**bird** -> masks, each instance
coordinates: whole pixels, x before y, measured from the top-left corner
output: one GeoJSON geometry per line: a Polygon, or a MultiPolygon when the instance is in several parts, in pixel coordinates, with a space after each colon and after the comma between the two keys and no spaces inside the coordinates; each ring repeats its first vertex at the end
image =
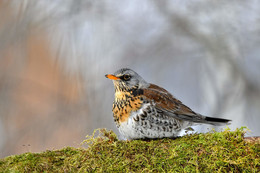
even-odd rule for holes
{"type": "Polygon", "coordinates": [[[208,124],[217,126],[230,124],[231,120],[205,116],[195,112],[176,98],[164,88],[151,83],[146,82],[138,73],[128,68],[122,68],[111,74],[106,74],[105,77],[113,81],[115,92],[115,96],[112,109],[114,121],[121,135],[128,140],[143,139],[173,138],[177,138],[182,130],[191,128],[191,126],[199,124],[208,124]]]}

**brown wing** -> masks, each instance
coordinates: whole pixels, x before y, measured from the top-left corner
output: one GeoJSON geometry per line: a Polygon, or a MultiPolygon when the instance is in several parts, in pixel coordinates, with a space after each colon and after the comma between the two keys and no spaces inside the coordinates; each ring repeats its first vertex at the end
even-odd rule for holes
{"type": "Polygon", "coordinates": [[[175,118],[180,120],[184,120],[199,123],[205,123],[215,125],[222,125],[229,124],[229,120],[230,122],[231,120],[219,118],[209,117],[201,115],[192,111],[189,107],[185,106],[182,102],[175,98],[166,90],[156,85],[152,84],[151,83],[149,87],[143,90],[143,96],[147,99],[152,100],[155,102],[155,106],[158,112],[160,112],[164,114],[164,115],[171,116],[175,118]]]}
{"type": "Polygon", "coordinates": [[[200,115],[191,110],[190,108],[186,106],[179,100],[175,98],[166,90],[156,85],[152,84],[149,84],[151,85],[147,88],[142,90],[144,91],[143,93],[144,97],[155,102],[155,105],[157,109],[162,111],[166,114],[174,117],[179,119],[191,121],[194,119],[203,119],[203,116],[200,115]]]}

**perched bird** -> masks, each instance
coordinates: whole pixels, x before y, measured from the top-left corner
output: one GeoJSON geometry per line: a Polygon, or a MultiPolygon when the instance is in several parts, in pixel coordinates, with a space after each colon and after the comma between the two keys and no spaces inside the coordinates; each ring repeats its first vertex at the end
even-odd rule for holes
{"type": "Polygon", "coordinates": [[[113,116],[120,133],[127,139],[163,138],[173,138],[177,137],[180,131],[197,123],[201,123],[215,125],[226,125],[231,120],[204,116],[193,111],[188,107],[186,106],[180,101],[174,97],[166,90],[156,85],[146,82],[142,77],[132,70],[127,68],[124,68],[117,71],[113,74],[104,75],[113,81],[115,90],[115,97],[112,110],[114,115],[113,116]]]}

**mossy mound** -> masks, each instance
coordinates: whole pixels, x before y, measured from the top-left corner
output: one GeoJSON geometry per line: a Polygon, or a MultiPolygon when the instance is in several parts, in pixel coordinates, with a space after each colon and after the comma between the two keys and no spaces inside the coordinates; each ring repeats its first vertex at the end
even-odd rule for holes
{"type": "Polygon", "coordinates": [[[226,130],[222,132],[212,132],[204,134],[196,134],[188,135],[175,139],[142,140],[124,141],[120,141],[112,131],[107,131],[103,129],[99,130],[100,133],[98,137],[89,137],[83,142],[88,144],[88,148],[84,149],[66,148],[54,151],[48,151],[40,153],[27,153],[14,156],[10,156],[0,160],[0,172],[260,172],[260,146],[259,141],[247,142],[244,139],[245,130],[242,128],[235,131],[226,130]]]}

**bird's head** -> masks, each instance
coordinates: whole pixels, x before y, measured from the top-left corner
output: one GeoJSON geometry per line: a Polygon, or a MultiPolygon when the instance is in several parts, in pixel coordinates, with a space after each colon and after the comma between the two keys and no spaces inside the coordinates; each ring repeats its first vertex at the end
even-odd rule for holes
{"type": "Polygon", "coordinates": [[[150,85],[145,80],[134,71],[130,69],[126,68],[124,68],[117,71],[113,74],[108,74],[104,76],[112,80],[113,80],[114,86],[116,91],[123,91],[127,90],[136,89],[146,88],[150,85]]]}

